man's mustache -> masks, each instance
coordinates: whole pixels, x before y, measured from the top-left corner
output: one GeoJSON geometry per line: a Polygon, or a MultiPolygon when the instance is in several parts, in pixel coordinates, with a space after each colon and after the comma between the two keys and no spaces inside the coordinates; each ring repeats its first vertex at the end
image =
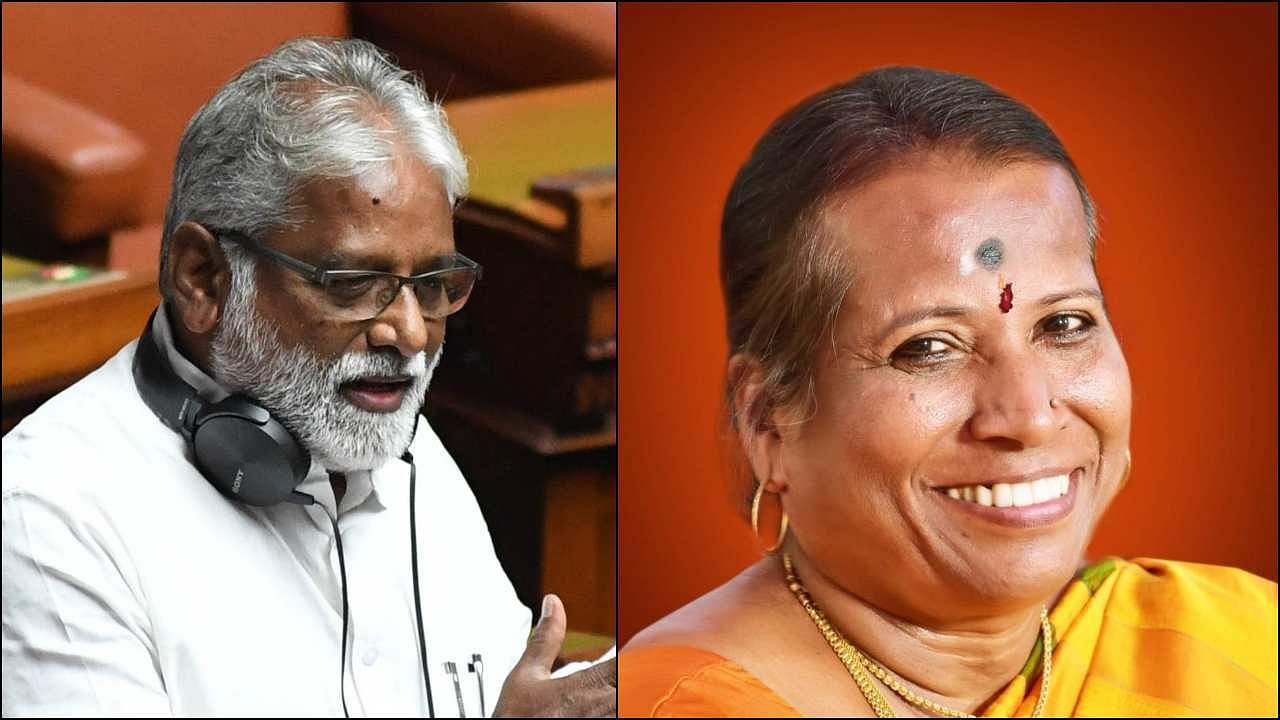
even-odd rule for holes
{"type": "Polygon", "coordinates": [[[420,352],[411,358],[404,358],[393,351],[389,353],[357,353],[345,355],[339,362],[336,374],[336,381],[338,385],[370,376],[403,376],[415,381],[426,375],[427,365],[425,352],[420,352]]]}

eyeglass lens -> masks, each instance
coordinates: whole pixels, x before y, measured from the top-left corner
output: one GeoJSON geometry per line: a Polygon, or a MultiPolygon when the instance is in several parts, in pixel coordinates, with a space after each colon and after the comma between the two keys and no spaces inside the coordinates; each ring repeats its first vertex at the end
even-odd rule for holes
{"type": "MultiPolygon", "coordinates": [[[[399,296],[400,280],[390,276],[367,276],[362,278],[336,281],[330,286],[330,293],[339,308],[345,311],[356,319],[369,319],[382,313],[399,296]]],[[[459,310],[466,302],[475,283],[476,275],[471,268],[461,268],[438,274],[411,284],[414,289],[416,299],[424,316],[433,319],[443,318],[459,310]]]]}

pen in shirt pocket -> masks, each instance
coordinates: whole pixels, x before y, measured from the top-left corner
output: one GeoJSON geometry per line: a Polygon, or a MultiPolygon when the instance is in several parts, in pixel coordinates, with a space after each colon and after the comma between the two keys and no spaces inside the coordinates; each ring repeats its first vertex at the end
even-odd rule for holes
{"type": "Polygon", "coordinates": [[[445,672],[449,675],[452,681],[455,692],[456,701],[460,718],[467,718],[465,706],[462,694],[461,686],[456,664],[450,660],[443,663],[445,672]]]}
{"type": "Polygon", "coordinates": [[[479,697],[479,702],[481,717],[487,717],[487,712],[484,693],[483,676],[483,665],[482,656],[478,653],[471,654],[471,661],[467,665],[468,672],[475,674],[479,697]]]}

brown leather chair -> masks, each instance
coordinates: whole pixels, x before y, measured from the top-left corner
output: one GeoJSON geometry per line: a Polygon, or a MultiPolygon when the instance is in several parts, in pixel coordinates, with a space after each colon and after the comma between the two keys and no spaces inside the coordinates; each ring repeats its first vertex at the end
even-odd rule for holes
{"type": "Polygon", "coordinates": [[[146,151],[139,136],[100,114],[21,79],[3,73],[3,235],[5,252],[43,260],[72,260],[86,264],[105,265],[109,232],[134,225],[142,218],[141,198],[146,151]]]}

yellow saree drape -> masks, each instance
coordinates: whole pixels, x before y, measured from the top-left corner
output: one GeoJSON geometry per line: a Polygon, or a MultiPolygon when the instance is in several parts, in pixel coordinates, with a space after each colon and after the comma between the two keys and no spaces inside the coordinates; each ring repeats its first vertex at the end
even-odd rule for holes
{"type": "MultiPolygon", "coordinates": [[[[1056,641],[1046,717],[1114,716],[1187,717],[1210,715],[1277,716],[1277,585],[1236,569],[1141,558],[1128,562],[1111,558],[1084,568],[1049,614],[1056,641]]],[[[1038,694],[1041,650],[1038,642],[1026,667],[986,709],[984,717],[1030,717],[1038,694]]]]}
{"type": "MultiPolygon", "coordinates": [[[[1107,559],[1082,569],[1049,614],[1055,637],[1051,686],[1044,713],[1046,717],[1124,716],[1139,717],[1277,716],[1277,584],[1236,569],[1146,558],[1133,560],[1107,559]]],[[[619,714],[623,717],[795,717],[799,714],[772,690],[736,663],[694,647],[656,646],[623,653],[619,660],[619,714]]],[[[1030,717],[1038,697],[1042,648],[1037,644],[1022,672],[982,710],[985,717],[1030,717]]]]}

